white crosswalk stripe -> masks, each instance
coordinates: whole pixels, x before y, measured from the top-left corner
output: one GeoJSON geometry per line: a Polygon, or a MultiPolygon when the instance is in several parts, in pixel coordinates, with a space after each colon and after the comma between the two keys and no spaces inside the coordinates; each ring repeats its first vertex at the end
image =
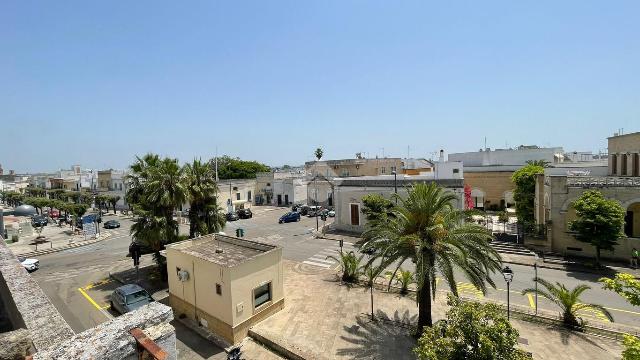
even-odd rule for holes
{"type": "MultiPolygon", "coordinates": [[[[336,241],[336,245],[330,248],[326,248],[321,250],[303,262],[305,264],[311,265],[319,267],[328,269],[333,267],[337,265],[337,261],[332,258],[327,258],[331,256],[337,257],[340,251],[340,247],[336,241]]],[[[344,242],[343,245],[342,251],[347,252],[356,250],[353,244],[348,243],[344,242]]]]}

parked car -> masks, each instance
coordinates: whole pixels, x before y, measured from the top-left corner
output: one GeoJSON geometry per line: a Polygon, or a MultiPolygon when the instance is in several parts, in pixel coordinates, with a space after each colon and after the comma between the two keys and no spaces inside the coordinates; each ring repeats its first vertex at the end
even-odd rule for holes
{"type": "Polygon", "coordinates": [[[28,259],[18,257],[18,259],[23,267],[29,272],[31,272],[36,271],[39,267],[39,261],[40,260],[27,258],[28,259]]]}
{"type": "Polygon", "coordinates": [[[238,215],[234,212],[230,212],[226,214],[226,220],[229,221],[235,221],[239,220],[239,219],[238,215]]]}
{"type": "Polygon", "coordinates": [[[280,217],[279,222],[280,224],[284,223],[295,222],[300,221],[301,216],[299,212],[288,212],[280,217]]]}
{"type": "Polygon", "coordinates": [[[308,211],[307,214],[308,217],[315,217],[320,215],[322,210],[322,207],[320,206],[310,206],[308,211]]]}
{"type": "Polygon", "coordinates": [[[333,210],[329,210],[327,214],[329,217],[335,217],[335,211],[333,210]]]}
{"type": "Polygon", "coordinates": [[[31,222],[33,227],[39,227],[46,226],[48,223],[48,218],[44,216],[40,215],[36,215],[32,217],[31,222]]]}
{"type": "Polygon", "coordinates": [[[54,219],[59,217],[60,215],[60,211],[56,209],[51,209],[49,212],[49,216],[54,219]]]}
{"type": "Polygon", "coordinates": [[[293,210],[291,211],[295,211],[298,212],[301,208],[301,207],[305,205],[301,204],[294,204],[291,209],[293,210]]]}
{"type": "Polygon", "coordinates": [[[117,220],[108,220],[110,221],[106,221],[103,226],[105,229],[109,229],[120,228],[121,225],[120,224],[117,220]]]}
{"type": "Polygon", "coordinates": [[[308,212],[310,208],[308,205],[301,205],[297,210],[297,212],[304,216],[307,215],[308,212]]]}
{"type": "Polygon", "coordinates": [[[247,208],[243,209],[241,209],[237,210],[237,214],[240,219],[247,219],[252,218],[252,213],[251,209],[247,208]]]}
{"type": "Polygon", "coordinates": [[[151,296],[143,288],[136,284],[128,284],[117,288],[112,293],[110,299],[110,305],[113,310],[123,314],[133,311],[154,301],[151,296]]]}

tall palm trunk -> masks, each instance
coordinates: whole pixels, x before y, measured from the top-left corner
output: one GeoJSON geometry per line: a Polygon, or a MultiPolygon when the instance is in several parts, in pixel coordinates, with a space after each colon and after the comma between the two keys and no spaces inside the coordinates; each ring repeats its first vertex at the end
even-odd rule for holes
{"type": "Polygon", "coordinates": [[[423,278],[423,283],[419,291],[418,296],[418,304],[419,310],[418,323],[417,336],[419,337],[422,335],[424,326],[432,327],[432,318],[431,314],[432,306],[431,299],[430,282],[430,278],[428,274],[422,274],[423,278]]]}

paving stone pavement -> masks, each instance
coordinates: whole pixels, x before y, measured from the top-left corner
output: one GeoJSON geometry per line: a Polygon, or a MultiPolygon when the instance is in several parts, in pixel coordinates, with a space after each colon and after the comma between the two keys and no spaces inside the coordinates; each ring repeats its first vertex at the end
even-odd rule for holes
{"type": "MultiPolygon", "coordinates": [[[[369,291],[357,286],[352,287],[341,284],[337,279],[334,271],[286,260],[283,264],[285,269],[285,309],[253,327],[254,331],[275,341],[280,340],[305,352],[316,354],[318,359],[414,359],[411,349],[415,346],[415,341],[409,334],[409,327],[417,321],[417,306],[414,298],[376,290],[374,294],[374,306],[376,317],[379,321],[372,322],[369,315],[371,310],[369,291]]],[[[540,325],[513,319],[512,324],[520,331],[521,349],[534,353],[534,359],[557,359],[561,356],[563,360],[582,359],[619,359],[622,348],[616,341],[567,331],[551,326],[540,325]]],[[[445,293],[439,293],[433,308],[434,321],[443,318],[446,310],[445,293]]]]}

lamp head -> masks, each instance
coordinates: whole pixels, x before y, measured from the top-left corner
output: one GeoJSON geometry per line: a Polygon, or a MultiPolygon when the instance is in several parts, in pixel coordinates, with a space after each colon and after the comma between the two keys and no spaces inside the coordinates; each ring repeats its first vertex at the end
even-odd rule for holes
{"type": "Polygon", "coordinates": [[[502,270],[502,273],[506,282],[509,283],[512,281],[514,274],[512,270],[507,266],[502,270]]]}

